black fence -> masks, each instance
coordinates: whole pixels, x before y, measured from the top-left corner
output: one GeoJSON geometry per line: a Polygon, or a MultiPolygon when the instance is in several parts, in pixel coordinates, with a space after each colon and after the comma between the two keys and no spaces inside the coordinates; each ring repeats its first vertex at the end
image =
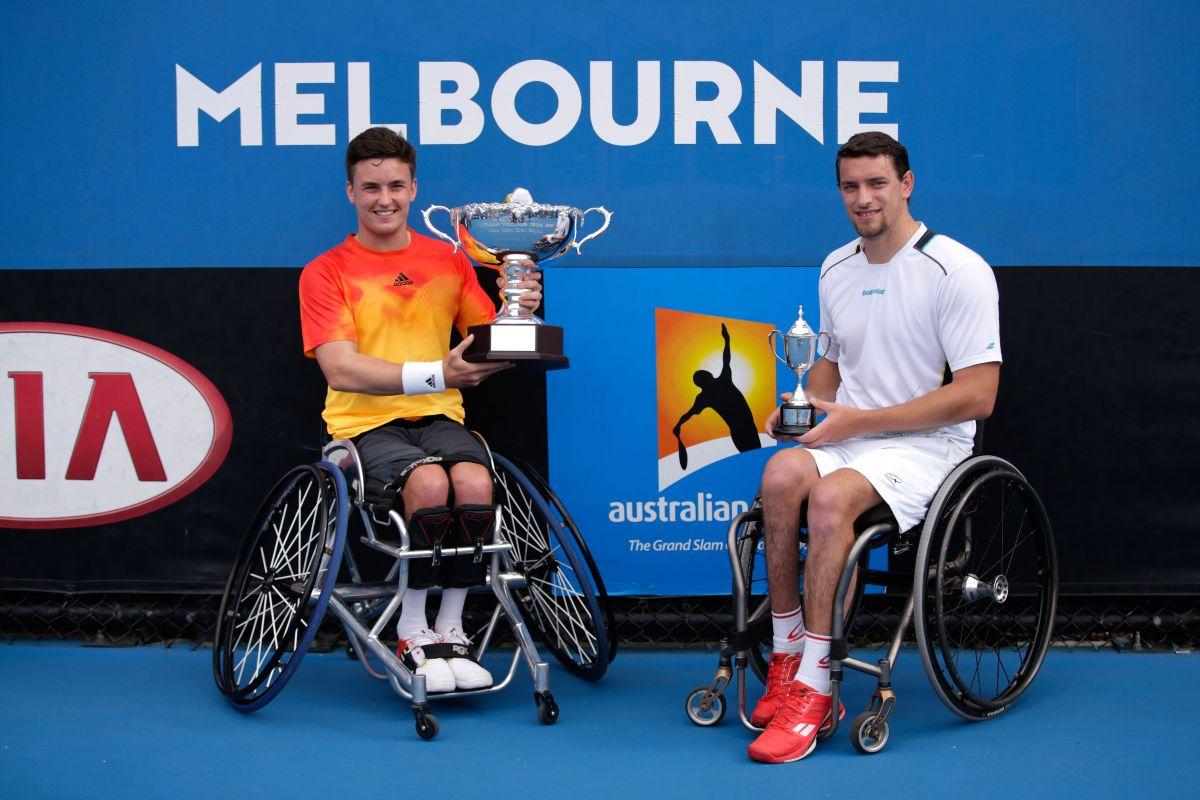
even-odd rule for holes
{"type": "MultiPolygon", "coordinates": [[[[28,640],[74,640],[100,646],[128,646],[160,643],[199,646],[210,645],[220,602],[219,595],[84,594],[4,591],[0,593],[0,639],[9,642],[28,640]]],[[[1161,652],[1189,652],[1200,643],[1200,597],[1086,597],[1060,597],[1053,642],[1059,647],[1161,652]]],[[[728,597],[612,597],[619,642],[634,647],[693,647],[715,644],[731,629],[733,616],[728,597]]],[[[891,639],[903,609],[903,598],[866,595],[851,629],[851,644],[877,648],[891,639]]],[[[332,615],[327,615],[312,649],[325,652],[345,646],[345,635],[332,615]]],[[[469,598],[466,621],[469,628],[483,625],[494,601],[482,595],[469,598]]],[[[910,624],[904,639],[910,643],[914,635],[910,624]]]]}

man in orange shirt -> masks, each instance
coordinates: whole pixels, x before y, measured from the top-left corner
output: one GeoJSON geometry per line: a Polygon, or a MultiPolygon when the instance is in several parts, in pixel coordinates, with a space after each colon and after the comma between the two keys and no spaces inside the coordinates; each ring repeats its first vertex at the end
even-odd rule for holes
{"type": "MultiPolygon", "coordinates": [[[[305,267],[299,282],[304,353],[317,360],[329,385],[323,417],[332,437],[354,439],[367,476],[398,490],[414,548],[470,546],[486,538],[493,526],[492,479],[483,447],[465,427],[460,387],[474,387],[511,362],[466,363],[461,356],[474,337],[468,336],[454,349],[449,348],[451,326],[465,334],[468,326],[490,322],[496,311],[463,253],[409,229],[406,216],[417,192],[415,147],[388,128],[375,127],[354,138],[346,149],[347,197],[358,213],[358,231],[305,267]]],[[[492,676],[474,660],[455,656],[452,647],[469,643],[462,631],[462,611],[469,586],[483,583],[485,563],[462,557],[441,560],[418,559],[409,563],[409,582],[397,627],[400,643],[398,654],[411,669],[424,675],[431,693],[491,686],[492,676]],[[430,630],[424,609],[428,587],[444,586],[437,620],[430,630]]],[[[536,275],[525,283],[521,306],[533,312],[541,302],[540,284],[536,275]]]]}

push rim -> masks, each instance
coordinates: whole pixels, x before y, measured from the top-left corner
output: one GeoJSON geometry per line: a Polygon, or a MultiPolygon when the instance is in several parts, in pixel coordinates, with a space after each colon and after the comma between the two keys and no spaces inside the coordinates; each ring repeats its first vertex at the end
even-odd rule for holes
{"type": "Polygon", "coordinates": [[[500,491],[500,500],[503,517],[502,534],[512,546],[511,556],[515,568],[525,576],[525,587],[514,591],[529,623],[546,646],[569,671],[588,680],[596,680],[603,676],[609,662],[609,636],[605,623],[607,616],[602,609],[596,592],[588,579],[584,560],[564,522],[553,514],[543,495],[525,474],[504,457],[493,454],[500,491]]]}
{"type": "Polygon", "coordinates": [[[586,564],[605,617],[608,635],[609,653],[608,657],[610,664],[616,656],[618,647],[614,614],[604,582],[588,546],[567,508],[543,476],[523,459],[511,459],[538,488],[561,519],[564,527],[569,531],[586,564]]]}
{"type": "Polygon", "coordinates": [[[283,477],[264,501],[243,544],[223,596],[214,647],[214,674],[219,689],[240,711],[255,711],[275,697],[295,672],[321,622],[336,575],[344,544],[346,519],[346,490],[343,477],[335,466],[323,462],[317,465],[297,467],[283,477]]]}
{"type": "Polygon", "coordinates": [[[966,719],[981,720],[1003,712],[1027,689],[1043,662],[1052,632],[1057,586],[1057,568],[1051,527],[1042,503],[1024,477],[1008,463],[995,457],[979,457],[960,468],[949,490],[930,509],[934,525],[922,542],[918,559],[918,594],[915,612],[919,649],[935,690],[946,705],[966,719]]]}

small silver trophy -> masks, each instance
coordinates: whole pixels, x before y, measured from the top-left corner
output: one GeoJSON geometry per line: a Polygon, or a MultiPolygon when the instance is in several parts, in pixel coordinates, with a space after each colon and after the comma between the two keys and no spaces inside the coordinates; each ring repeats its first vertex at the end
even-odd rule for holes
{"type": "Polygon", "coordinates": [[[434,234],[463,250],[478,264],[500,270],[508,278],[503,290],[504,306],[489,325],[472,326],[468,331],[476,338],[463,355],[466,361],[517,361],[549,369],[568,367],[568,359],[563,353],[563,328],[547,324],[518,304],[524,291],[518,287],[531,270],[542,267],[574,247],[578,255],[583,244],[603,233],[608,228],[612,213],[600,206],[583,211],[569,206],[534,203],[526,190],[518,188],[502,203],[471,204],[453,208],[434,204],[422,212],[426,226],[434,234]],[[585,216],[594,211],[604,216],[603,226],[576,242],[585,216]],[[437,210],[447,211],[457,237],[452,237],[439,230],[430,220],[430,215],[437,210]]]}
{"type": "Polygon", "coordinates": [[[803,435],[813,427],[815,411],[805,395],[803,387],[803,376],[824,353],[819,353],[819,344],[823,336],[826,341],[826,349],[828,349],[829,336],[828,332],[814,333],[804,318],[803,306],[799,306],[797,319],[787,333],[783,334],[777,329],[770,332],[768,339],[775,357],[788,366],[797,375],[797,384],[791,399],[780,405],[780,421],[774,433],[788,435],[803,435]],[[783,338],[784,356],[780,358],[776,337],[783,338]]]}

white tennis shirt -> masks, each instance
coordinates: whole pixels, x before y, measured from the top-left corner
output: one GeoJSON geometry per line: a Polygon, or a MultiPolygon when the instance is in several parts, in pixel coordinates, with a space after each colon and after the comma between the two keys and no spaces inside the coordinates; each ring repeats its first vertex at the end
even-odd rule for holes
{"type": "MultiPolygon", "coordinates": [[[[945,236],[933,233],[922,224],[910,240],[886,264],[869,264],[858,239],[832,252],[823,262],[819,283],[821,329],[832,336],[826,357],[838,364],[841,381],[835,400],[862,409],[874,409],[902,404],[941,387],[946,364],[954,371],[982,363],[1002,361],[999,333],[998,291],[992,269],[976,252],[945,236]]],[[[976,424],[970,421],[927,432],[952,439],[970,451],[976,424]]]]}

